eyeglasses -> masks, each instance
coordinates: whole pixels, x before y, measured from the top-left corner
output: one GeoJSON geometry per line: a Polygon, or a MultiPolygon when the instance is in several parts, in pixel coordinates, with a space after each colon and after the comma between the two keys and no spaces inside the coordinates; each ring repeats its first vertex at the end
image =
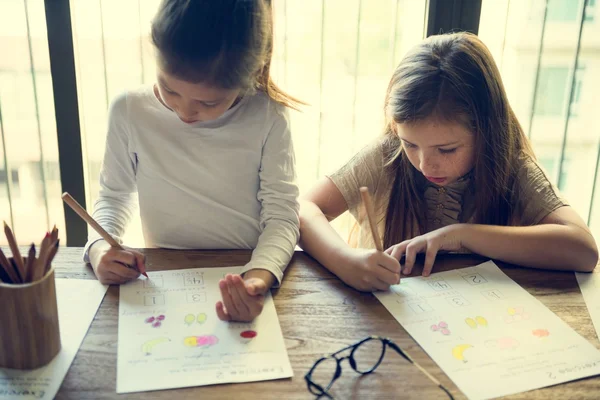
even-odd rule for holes
{"type": "Polygon", "coordinates": [[[406,360],[414,365],[422,372],[437,386],[446,393],[451,400],[455,399],[445,387],[423,368],[412,360],[412,358],[393,342],[389,339],[376,336],[371,336],[329,355],[323,357],[316,361],[305,377],[307,384],[308,390],[319,398],[324,397],[334,399],[328,392],[334,382],[341,376],[342,372],[341,363],[344,359],[348,359],[351,367],[359,374],[364,375],[372,373],[379,366],[385,355],[385,351],[388,346],[392,348],[406,360]],[[339,354],[351,350],[350,355],[345,357],[340,357],[339,354]]]}

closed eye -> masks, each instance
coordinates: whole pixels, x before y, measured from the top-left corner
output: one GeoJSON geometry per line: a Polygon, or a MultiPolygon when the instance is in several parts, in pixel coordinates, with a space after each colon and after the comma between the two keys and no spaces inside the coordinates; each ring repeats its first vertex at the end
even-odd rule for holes
{"type": "Polygon", "coordinates": [[[443,154],[449,154],[454,153],[457,149],[458,148],[454,148],[450,149],[439,149],[440,153],[443,154]]]}
{"type": "Polygon", "coordinates": [[[417,146],[411,143],[403,141],[403,147],[408,148],[417,148],[417,146]]]}

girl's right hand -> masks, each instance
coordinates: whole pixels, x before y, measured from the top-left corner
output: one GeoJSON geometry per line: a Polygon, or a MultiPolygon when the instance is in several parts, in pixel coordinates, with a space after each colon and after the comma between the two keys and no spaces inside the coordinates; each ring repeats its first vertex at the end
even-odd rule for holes
{"type": "Polygon", "coordinates": [[[144,255],[132,249],[127,249],[121,250],[113,247],[104,240],[99,240],[90,247],[89,252],[90,261],[97,279],[103,284],[122,284],[137,278],[140,274],[137,266],[144,265],[145,259],[144,255]]]}
{"type": "Polygon", "coordinates": [[[398,260],[385,253],[372,249],[359,249],[349,248],[343,253],[344,267],[335,272],[347,285],[361,291],[371,292],[377,290],[388,290],[390,286],[400,283],[400,264],[398,260]]]}

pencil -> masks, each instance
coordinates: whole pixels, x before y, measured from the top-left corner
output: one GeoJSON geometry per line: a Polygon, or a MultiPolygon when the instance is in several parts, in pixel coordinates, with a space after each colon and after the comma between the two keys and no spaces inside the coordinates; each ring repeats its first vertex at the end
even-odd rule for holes
{"type": "MultiPolygon", "coordinates": [[[[81,205],[66,191],[62,196],[63,201],[66,203],[86,222],[105,240],[113,247],[118,249],[123,250],[123,248],[109,233],[105,231],[81,205]]],[[[148,277],[147,273],[142,266],[136,263],[136,267],[137,266],[140,273],[147,277],[148,277]]]]}
{"type": "Polygon", "coordinates": [[[26,273],[25,266],[12,231],[8,225],[4,221],[4,231],[13,255],[13,258],[22,282],[24,282],[26,273]]]}
{"type": "Polygon", "coordinates": [[[26,267],[26,275],[25,282],[31,282],[35,281],[33,279],[35,272],[36,261],[35,257],[36,251],[34,243],[32,243],[30,249],[28,253],[26,267]]]}
{"type": "Polygon", "coordinates": [[[46,275],[46,274],[49,270],[51,265],[51,263],[57,252],[58,251],[60,239],[57,239],[56,241],[50,250],[46,263],[44,267],[42,277],[46,275]]]}
{"type": "Polygon", "coordinates": [[[6,273],[10,279],[12,281],[8,283],[19,283],[19,278],[12,265],[8,260],[2,250],[0,248],[0,265],[2,268],[6,273]]]}
{"type": "Polygon", "coordinates": [[[374,210],[369,191],[367,187],[361,187],[360,190],[361,196],[366,210],[367,216],[371,231],[374,243],[378,251],[383,251],[382,243],[378,232],[374,215],[374,210]]]}

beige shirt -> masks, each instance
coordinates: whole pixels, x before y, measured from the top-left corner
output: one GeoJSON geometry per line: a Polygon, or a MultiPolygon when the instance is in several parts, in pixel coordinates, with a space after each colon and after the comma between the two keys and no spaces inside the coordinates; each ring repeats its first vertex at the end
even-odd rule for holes
{"type": "MultiPolygon", "coordinates": [[[[384,155],[380,138],[364,148],[342,167],[329,177],[338,188],[346,201],[350,212],[357,221],[347,240],[352,247],[375,248],[359,191],[360,186],[367,186],[372,194],[377,224],[380,235],[383,239],[385,219],[392,184],[394,179],[384,167],[384,155]]],[[[536,225],[546,216],[560,207],[567,205],[566,201],[560,197],[558,190],[551,182],[541,167],[527,155],[522,155],[514,190],[516,194],[516,202],[513,206],[518,225],[523,226],[536,225]]],[[[453,224],[471,222],[475,211],[473,181],[468,175],[445,187],[440,187],[428,181],[420,173],[417,180],[426,203],[427,213],[427,232],[453,224]]]]}

